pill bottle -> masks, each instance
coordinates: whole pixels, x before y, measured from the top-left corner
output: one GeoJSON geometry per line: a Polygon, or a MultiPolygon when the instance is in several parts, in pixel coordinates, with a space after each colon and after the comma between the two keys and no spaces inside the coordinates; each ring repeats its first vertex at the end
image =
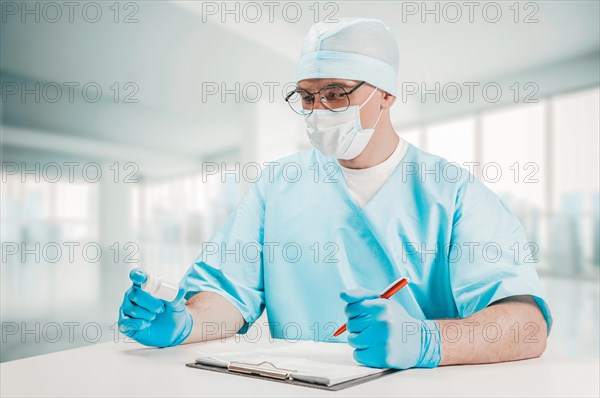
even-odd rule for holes
{"type": "Polygon", "coordinates": [[[177,284],[163,280],[161,276],[149,274],[144,270],[137,268],[130,271],[130,278],[134,284],[138,285],[145,291],[154,297],[170,302],[174,300],[177,296],[179,291],[179,287],[177,284]]]}

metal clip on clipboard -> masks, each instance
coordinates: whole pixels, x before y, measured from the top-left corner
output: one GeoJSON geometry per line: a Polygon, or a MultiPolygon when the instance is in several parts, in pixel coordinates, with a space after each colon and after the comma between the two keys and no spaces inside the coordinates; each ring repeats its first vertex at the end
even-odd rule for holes
{"type": "Polygon", "coordinates": [[[304,381],[296,379],[293,375],[297,370],[279,368],[269,361],[264,361],[256,364],[237,362],[230,362],[226,367],[222,365],[203,364],[198,362],[185,364],[186,366],[198,369],[235,374],[244,377],[270,379],[270,381],[326,390],[337,391],[379,378],[383,376],[398,371],[395,369],[388,369],[382,372],[331,385],[319,384],[315,382],[304,381]]]}
{"type": "Polygon", "coordinates": [[[296,370],[285,369],[279,368],[270,362],[264,361],[257,364],[253,364],[238,362],[230,362],[227,368],[229,371],[262,376],[271,378],[284,380],[289,379],[291,375],[296,370]],[[266,368],[262,366],[270,366],[266,368]]]}

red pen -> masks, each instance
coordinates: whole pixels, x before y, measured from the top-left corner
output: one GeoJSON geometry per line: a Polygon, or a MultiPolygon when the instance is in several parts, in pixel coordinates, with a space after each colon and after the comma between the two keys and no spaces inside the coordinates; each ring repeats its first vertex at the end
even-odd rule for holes
{"type": "MultiPolygon", "coordinates": [[[[406,277],[402,277],[390,285],[381,293],[380,298],[388,299],[391,297],[401,289],[408,284],[410,278],[406,277]]],[[[347,324],[343,324],[333,335],[333,337],[337,337],[346,331],[347,324]]]]}

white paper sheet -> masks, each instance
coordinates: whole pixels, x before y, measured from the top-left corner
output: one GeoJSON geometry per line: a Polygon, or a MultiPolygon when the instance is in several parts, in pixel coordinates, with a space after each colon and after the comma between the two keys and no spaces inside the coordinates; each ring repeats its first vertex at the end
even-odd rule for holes
{"type": "Polygon", "coordinates": [[[356,363],[353,358],[353,348],[347,344],[341,343],[330,343],[306,341],[287,342],[286,346],[258,350],[251,352],[229,352],[206,355],[200,355],[195,362],[206,365],[222,367],[227,367],[230,362],[256,364],[266,361],[279,368],[292,370],[292,377],[297,380],[315,383],[330,386],[385,371],[386,369],[369,368],[356,363]]]}

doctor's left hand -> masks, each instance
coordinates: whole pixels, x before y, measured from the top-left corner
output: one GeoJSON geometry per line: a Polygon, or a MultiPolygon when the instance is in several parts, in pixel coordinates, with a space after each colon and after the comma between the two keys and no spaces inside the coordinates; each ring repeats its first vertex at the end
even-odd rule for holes
{"type": "Polygon", "coordinates": [[[340,297],[346,302],[345,312],[348,318],[347,326],[348,336],[348,342],[354,349],[354,359],[361,364],[371,367],[405,369],[415,367],[437,367],[441,360],[441,340],[438,326],[434,321],[416,319],[409,315],[402,305],[393,300],[379,298],[379,294],[369,290],[360,288],[341,293],[340,297]]]}

